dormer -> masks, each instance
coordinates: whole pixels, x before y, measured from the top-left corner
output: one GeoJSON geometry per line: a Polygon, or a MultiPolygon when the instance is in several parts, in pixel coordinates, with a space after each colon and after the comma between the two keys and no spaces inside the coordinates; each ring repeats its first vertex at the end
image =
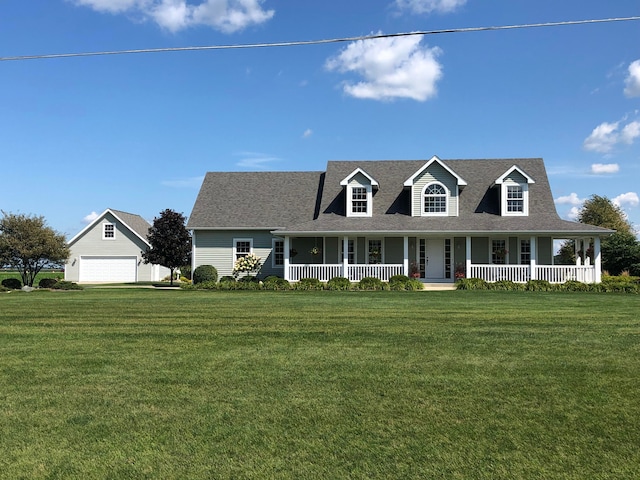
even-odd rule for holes
{"type": "Polygon", "coordinates": [[[528,185],[536,182],[522,170],[514,165],[496,180],[495,184],[500,190],[500,208],[501,216],[528,216],[529,212],[529,190],[528,185]]]}
{"type": "Polygon", "coordinates": [[[373,208],[373,188],[377,189],[379,185],[377,181],[360,168],[357,168],[340,182],[345,191],[346,217],[371,217],[373,208]]]}
{"type": "Polygon", "coordinates": [[[411,189],[411,216],[459,216],[459,193],[468,183],[441,161],[437,156],[433,157],[408,179],[404,183],[404,187],[411,189]]]}

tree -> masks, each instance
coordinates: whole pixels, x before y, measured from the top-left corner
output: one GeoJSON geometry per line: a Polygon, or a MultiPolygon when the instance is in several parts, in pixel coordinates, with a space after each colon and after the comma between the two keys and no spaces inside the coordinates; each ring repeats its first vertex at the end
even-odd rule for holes
{"type": "Polygon", "coordinates": [[[2,212],[3,217],[0,221],[0,265],[7,265],[15,269],[20,273],[24,285],[32,287],[36,276],[44,267],[54,264],[61,264],[66,262],[71,254],[64,235],[58,233],[46,224],[44,217],[40,216],[30,216],[23,214],[14,214],[2,212]]]}
{"type": "Polygon", "coordinates": [[[185,226],[186,218],[181,214],[170,209],[166,209],[160,213],[160,216],[154,219],[152,227],[149,228],[148,240],[151,246],[147,251],[142,254],[145,263],[150,263],[162,265],[170,269],[171,285],[173,285],[174,270],[190,262],[191,248],[191,237],[185,226]]]}
{"type": "Polygon", "coordinates": [[[602,254],[602,267],[612,275],[618,275],[625,270],[633,274],[640,274],[640,244],[636,238],[633,227],[623,210],[606,197],[593,195],[585,201],[577,217],[579,222],[616,230],[615,233],[603,239],[601,248],[602,254]]]}
{"type": "Polygon", "coordinates": [[[633,228],[626,215],[620,207],[612,202],[609,198],[596,195],[593,195],[585,201],[579,213],[577,218],[580,223],[588,224],[610,229],[615,230],[619,233],[633,233],[633,228]]]}

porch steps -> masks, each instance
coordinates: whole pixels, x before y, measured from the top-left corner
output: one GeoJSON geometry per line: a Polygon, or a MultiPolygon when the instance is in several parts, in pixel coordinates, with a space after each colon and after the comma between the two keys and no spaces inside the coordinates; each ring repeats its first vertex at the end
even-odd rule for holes
{"type": "Polygon", "coordinates": [[[449,291],[457,289],[455,283],[424,283],[424,290],[429,291],[449,291]]]}

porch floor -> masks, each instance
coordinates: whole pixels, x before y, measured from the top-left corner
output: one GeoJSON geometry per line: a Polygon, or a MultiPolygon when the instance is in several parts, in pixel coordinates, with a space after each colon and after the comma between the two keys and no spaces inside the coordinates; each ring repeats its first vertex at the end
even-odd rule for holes
{"type": "Polygon", "coordinates": [[[456,284],[449,282],[441,282],[437,283],[431,282],[424,282],[424,291],[445,291],[456,290],[456,284]]]}

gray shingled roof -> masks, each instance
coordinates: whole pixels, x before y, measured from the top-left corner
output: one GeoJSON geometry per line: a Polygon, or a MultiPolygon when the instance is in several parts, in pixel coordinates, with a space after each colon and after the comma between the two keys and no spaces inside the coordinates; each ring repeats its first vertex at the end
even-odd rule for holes
{"type": "Polygon", "coordinates": [[[284,228],[313,219],[323,174],[322,172],[208,172],[205,177],[187,224],[187,229],[227,228],[269,229],[284,228]]]}
{"type": "Polygon", "coordinates": [[[388,232],[430,232],[434,233],[513,232],[584,234],[607,234],[610,230],[560,219],[556,211],[543,161],[535,159],[458,160],[441,160],[444,164],[467,182],[460,195],[459,217],[410,217],[409,190],[402,185],[429,160],[395,161],[328,161],[326,173],[318,172],[213,172],[207,174],[187,226],[191,229],[210,228],[267,228],[275,230],[277,234],[388,232]],[[496,180],[515,164],[536,182],[529,185],[529,216],[499,216],[498,189],[493,186],[496,180]],[[345,206],[343,188],[339,183],[358,167],[380,183],[374,191],[372,217],[347,218],[344,214],[345,206]]]}
{"type": "Polygon", "coordinates": [[[129,227],[142,238],[147,242],[148,233],[149,229],[152,225],[139,215],[116,210],[114,209],[109,209],[117,216],[129,227]]]}

